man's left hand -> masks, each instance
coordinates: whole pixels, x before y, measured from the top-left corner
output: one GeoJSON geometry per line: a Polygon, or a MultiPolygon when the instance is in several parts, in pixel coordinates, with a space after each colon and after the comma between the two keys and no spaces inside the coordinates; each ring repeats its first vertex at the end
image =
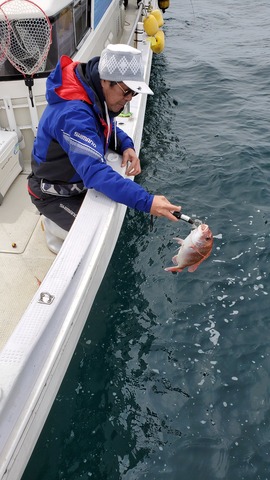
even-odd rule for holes
{"type": "Polygon", "coordinates": [[[122,167],[126,167],[126,172],[125,172],[127,176],[133,176],[137,175],[141,173],[140,159],[137,157],[136,152],[131,148],[127,148],[123,153],[122,167]]]}

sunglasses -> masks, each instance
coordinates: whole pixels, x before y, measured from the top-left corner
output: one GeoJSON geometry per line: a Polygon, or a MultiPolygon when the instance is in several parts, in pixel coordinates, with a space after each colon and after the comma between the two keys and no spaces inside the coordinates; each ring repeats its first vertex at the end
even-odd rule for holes
{"type": "Polygon", "coordinates": [[[138,95],[138,92],[136,92],[128,88],[127,90],[124,90],[122,86],[118,83],[116,81],[116,85],[122,90],[124,98],[125,97],[126,97],[130,95],[132,95],[132,97],[136,97],[134,96],[138,95]]]}

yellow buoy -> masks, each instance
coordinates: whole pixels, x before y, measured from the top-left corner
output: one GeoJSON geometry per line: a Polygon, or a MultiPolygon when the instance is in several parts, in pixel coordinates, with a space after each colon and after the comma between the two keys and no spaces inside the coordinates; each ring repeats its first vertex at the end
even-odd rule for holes
{"type": "Polygon", "coordinates": [[[170,1],[168,0],[158,0],[158,7],[163,11],[161,12],[165,12],[165,10],[169,7],[170,3],[170,1]]]}
{"type": "Polygon", "coordinates": [[[143,23],[144,29],[147,35],[152,36],[154,36],[157,32],[159,27],[156,19],[154,15],[150,14],[144,19],[143,23]]]}
{"type": "Polygon", "coordinates": [[[158,25],[159,28],[163,26],[164,24],[164,22],[161,10],[160,9],[156,9],[151,11],[151,15],[154,15],[157,21],[158,25]]]}
{"type": "Polygon", "coordinates": [[[165,36],[163,30],[158,30],[158,31],[151,41],[151,48],[154,53],[160,53],[164,50],[165,42],[165,36]]]}

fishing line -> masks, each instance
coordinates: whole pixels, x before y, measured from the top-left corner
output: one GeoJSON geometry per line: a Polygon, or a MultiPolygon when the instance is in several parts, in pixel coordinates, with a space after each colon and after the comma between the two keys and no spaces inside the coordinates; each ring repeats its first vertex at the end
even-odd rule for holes
{"type": "Polygon", "coordinates": [[[190,0],[190,2],[192,9],[194,18],[194,22],[196,19],[195,12],[192,0],[190,0]]]}

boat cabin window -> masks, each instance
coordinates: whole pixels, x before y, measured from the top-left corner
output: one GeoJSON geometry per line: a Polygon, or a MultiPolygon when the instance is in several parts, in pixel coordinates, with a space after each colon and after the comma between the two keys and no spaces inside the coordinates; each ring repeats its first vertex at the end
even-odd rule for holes
{"type": "Polygon", "coordinates": [[[48,71],[52,70],[56,64],[60,56],[64,54],[70,56],[75,52],[75,39],[73,23],[73,12],[71,8],[67,7],[62,10],[58,15],[50,19],[52,27],[52,42],[47,59],[45,70],[48,71]]]}
{"type": "MultiPolygon", "coordinates": [[[[91,24],[90,20],[91,4],[91,0],[74,0],[55,15],[49,18],[52,26],[52,42],[46,62],[43,67],[43,72],[34,75],[37,77],[47,75],[55,66],[61,55],[65,55],[72,56],[76,51],[89,29],[91,24]]],[[[6,60],[4,63],[0,64],[0,80],[4,80],[21,77],[21,74],[6,60]]],[[[29,25],[29,20],[27,24],[29,25]]]]}
{"type": "Polygon", "coordinates": [[[76,46],[78,46],[82,40],[86,32],[89,25],[88,20],[88,1],[86,0],[74,0],[74,5],[73,9],[74,15],[74,26],[75,42],[76,46]]]}

